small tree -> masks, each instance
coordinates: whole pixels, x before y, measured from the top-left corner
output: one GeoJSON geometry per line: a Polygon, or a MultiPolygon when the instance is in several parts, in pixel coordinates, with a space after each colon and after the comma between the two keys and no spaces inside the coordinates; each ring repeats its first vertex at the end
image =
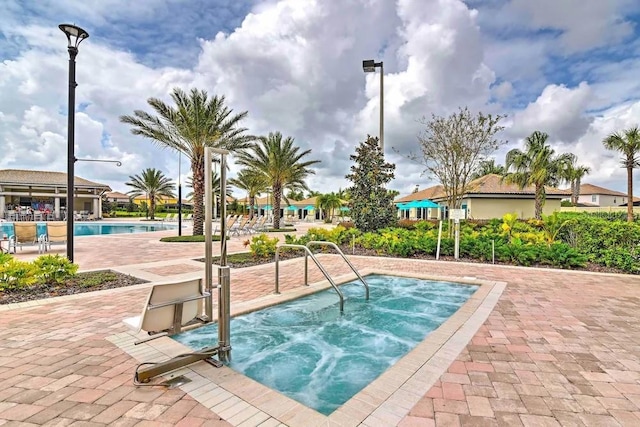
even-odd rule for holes
{"type": "Polygon", "coordinates": [[[634,218],[633,211],[633,169],[640,167],[640,128],[636,126],[623,131],[611,134],[604,139],[603,144],[606,149],[620,152],[622,154],[621,161],[622,165],[627,171],[627,221],[633,222],[634,218]]]}
{"type": "Polygon", "coordinates": [[[349,157],[356,163],[350,168],[351,172],[345,177],[354,184],[348,190],[351,196],[350,207],[350,214],[357,228],[364,232],[377,230],[392,225],[395,220],[395,210],[393,206],[393,197],[385,187],[394,177],[395,164],[385,162],[377,137],[366,136],[368,138],[356,148],[356,154],[349,157]]]}
{"type": "Polygon", "coordinates": [[[424,165],[425,171],[436,177],[443,187],[449,209],[460,209],[462,198],[467,191],[467,187],[480,162],[507,142],[496,139],[495,135],[503,129],[498,123],[505,116],[479,113],[474,116],[466,107],[447,117],[433,115],[430,121],[422,119],[421,123],[427,128],[418,136],[418,140],[422,154],[421,158],[416,154],[410,154],[410,158],[424,165]]]}

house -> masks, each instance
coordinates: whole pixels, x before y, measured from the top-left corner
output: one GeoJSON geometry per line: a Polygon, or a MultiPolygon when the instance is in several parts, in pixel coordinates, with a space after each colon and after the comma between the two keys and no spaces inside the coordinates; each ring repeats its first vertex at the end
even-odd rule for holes
{"type": "MultiPolygon", "coordinates": [[[[30,207],[35,210],[51,211],[56,219],[63,219],[62,211],[66,208],[67,188],[67,174],[60,172],[41,171],[33,170],[5,169],[0,171],[0,218],[6,218],[8,211],[23,207],[30,207]]],[[[108,185],[97,183],[80,177],[74,176],[74,211],[83,211],[92,212],[97,215],[101,215],[102,209],[102,194],[112,190],[108,185]]]]}
{"type": "MultiPolygon", "coordinates": [[[[598,207],[616,207],[626,205],[628,201],[628,194],[591,184],[581,184],[580,188],[578,200],[579,205],[598,207]]],[[[634,198],[634,203],[640,200],[639,198],[634,198]]]]}
{"type": "MultiPolygon", "coordinates": [[[[533,186],[528,186],[521,189],[516,185],[504,182],[502,176],[494,174],[489,174],[472,181],[468,187],[468,191],[462,196],[462,208],[467,210],[467,218],[484,219],[500,218],[507,213],[516,213],[519,218],[533,218],[535,211],[535,190],[533,186]]],[[[442,185],[438,185],[425,189],[394,200],[395,205],[404,205],[412,201],[429,200],[439,204],[442,208],[411,208],[404,212],[404,217],[413,219],[430,218],[439,218],[442,212],[446,212],[446,197],[442,185]]],[[[547,215],[560,210],[561,200],[570,195],[570,190],[563,190],[546,186],[546,198],[542,213],[547,215]]]]}
{"type": "Polygon", "coordinates": [[[104,197],[106,201],[114,204],[119,207],[126,207],[130,202],[130,196],[120,192],[116,191],[112,191],[104,194],[104,197]]]}

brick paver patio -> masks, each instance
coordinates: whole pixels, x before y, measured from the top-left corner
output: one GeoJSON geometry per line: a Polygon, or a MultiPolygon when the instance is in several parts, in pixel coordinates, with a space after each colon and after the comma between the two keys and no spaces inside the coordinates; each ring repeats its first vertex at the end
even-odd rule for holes
{"type": "MultiPolygon", "coordinates": [[[[640,426],[640,277],[443,262],[353,257],[352,261],[358,267],[505,281],[507,286],[493,312],[442,377],[399,424],[403,426],[521,426],[640,426]]],[[[0,307],[0,425],[141,425],[230,425],[180,389],[136,388],[131,383],[136,361],[105,338],[126,330],[122,319],[139,313],[149,288],[143,286],[89,294],[73,299],[61,299],[30,307],[0,307]]],[[[274,285],[273,265],[232,270],[232,302],[246,301],[271,293],[274,285]]],[[[170,273],[171,259],[178,265],[192,265],[183,258],[201,256],[191,245],[176,255],[176,247],[158,246],[153,241],[150,248],[141,250],[149,256],[144,261],[170,260],[163,263],[162,275],[170,273]]],[[[281,288],[286,291],[301,284],[301,262],[289,261],[282,265],[281,288]]],[[[331,257],[326,266],[331,273],[343,274],[349,272],[337,257],[331,257]]],[[[113,261],[102,251],[101,255],[108,265],[125,265],[122,261],[113,261]]],[[[311,282],[322,279],[314,266],[309,277],[311,282]]],[[[135,244],[129,236],[127,252],[136,253],[135,244]]],[[[143,245],[153,240],[137,237],[143,245]]],[[[183,275],[192,268],[184,267],[178,271],[183,275]]],[[[152,268],[142,264],[139,271],[152,268]]],[[[118,240],[112,239],[113,247],[117,248],[118,240]]]]}

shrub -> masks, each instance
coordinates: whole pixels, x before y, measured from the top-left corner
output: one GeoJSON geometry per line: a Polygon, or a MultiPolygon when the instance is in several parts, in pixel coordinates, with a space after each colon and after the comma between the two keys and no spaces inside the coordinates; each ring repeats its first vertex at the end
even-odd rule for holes
{"type": "Polygon", "coordinates": [[[355,227],[354,223],[351,221],[342,221],[337,223],[337,225],[342,227],[348,230],[355,227]]]}
{"type": "Polygon", "coordinates": [[[0,290],[8,290],[31,285],[37,283],[36,273],[36,269],[32,263],[11,258],[10,260],[0,265],[0,290]]]}
{"type": "Polygon", "coordinates": [[[406,219],[400,219],[398,222],[397,227],[405,229],[412,230],[416,228],[416,224],[420,221],[416,220],[406,219]]]}
{"type": "Polygon", "coordinates": [[[48,284],[55,283],[62,283],[67,279],[75,275],[78,269],[78,265],[72,263],[65,257],[55,254],[57,255],[44,255],[39,257],[32,262],[36,270],[35,276],[38,280],[48,284]]]}
{"type": "Polygon", "coordinates": [[[276,251],[278,240],[277,238],[270,238],[265,234],[261,234],[253,237],[250,246],[250,251],[255,257],[264,258],[274,256],[276,251]]]}

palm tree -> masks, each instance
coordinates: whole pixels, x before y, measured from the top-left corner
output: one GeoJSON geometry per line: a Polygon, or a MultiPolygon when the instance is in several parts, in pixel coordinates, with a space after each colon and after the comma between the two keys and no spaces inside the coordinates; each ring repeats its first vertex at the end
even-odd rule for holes
{"type": "Polygon", "coordinates": [[[156,201],[163,197],[175,198],[174,190],[175,186],[173,182],[160,171],[153,168],[148,168],[142,171],[141,175],[129,176],[131,181],[124,184],[133,188],[128,194],[135,197],[145,194],[149,202],[149,213],[151,220],[155,220],[155,215],[156,201]]]}
{"type": "Polygon", "coordinates": [[[316,208],[320,209],[323,213],[324,218],[330,217],[331,220],[333,220],[335,210],[342,207],[342,200],[338,196],[338,195],[332,192],[333,193],[323,194],[317,196],[316,201],[316,208]]]}
{"type": "Polygon", "coordinates": [[[570,182],[571,186],[571,202],[573,206],[576,206],[578,202],[580,191],[581,181],[583,177],[591,172],[591,170],[589,167],[582,165],[576,165],[577,159],[576,155],[572,155],[571,163],[567,164],[567,168],[564,172],[565,176],[564,177],[566,181],[570,182]]]}
{"type": "Polygon", "coordinates": [[[315,160],[301,161],[304,157],[311,153],[311,149],[300,152],[300,147],[294,146],[294,139],[290,137],[284,138],[280,132],[271,133],[266,137],[260,137],[257,144],[251,147],[250,151],[241,152],[238,156],[238,163],[261,172],[266,178],[272,190],[274,215],[273,228],[280,229],[280,206],[283,190],[288,189],[302,189],[309,190],[304,180],[308,175],[316,173],[308,167],[320,161],[315,160]]]}
{"type": "Polygon", "coordinates": [[[630,223],[634,220],[633,213],[633,169],[640,166],[640,130],[637,126],[626,130],[621,133],[616,132],[610,135],[603,140],[603,144],[606,149],[618,151],[622,154],[621,164],[627,169],[627,219],[630,223]]]}
{"type": "Polygon", "coordinates": [[[168,148],[184,153],[191,161],[191,169],[193,177],[194,201],[193,235],[203,235],[204,212],[203,205],[205,164],[204,166],[204,147],[222,148],[235,152],[247,148],[254,138],[245,134],[246,129],[238,126],[248,113],[232,114],[232,110],[225,106],[225,96],[209,97],[206,91],[193,88],[188,94],[179,88],[174,88],[171,97],[176,106],[168,105],[158,98],[149,98],[147,102],[152,108],[156,116],[140,110],[135,110],[133,116],[121,116],[120,121],[132,126],[131,133],[151,139],[163,148],[168,148]]]}
{"type": "MultiPolygon", "coordinates": [[[[215,208],[217,208],[220,197],[221,189],[221,184],[220,177],[216,171],[212,171],[212,196],[215,208]]],[[[190,176],[187,180],[187,187],[193,188],[193,180],[190,176]]],[[[194,191],[190,191],[186,196],[188,200],[192,200],[194,197],[194,191]]],[[[232,189],[228,186],[226,189],[226,196],[232,196],[232,189]]]]}
{"type": "Polygon", "coordinates": [[[268,189],[268,182],[265,176],[262,172],[252,169],[246,168],[241,170],[240,170],[236,178],[230,178],[229,183],[238,189],[246,191],[248,195],[249,213],[250,218],[254,217],[255,198],[268,189]]]}
{"type": "Polygon", "coordinates": [[[546,197],[545,186],[558,186],[560,182],[564,180],[563,172],[571,161],[571,154],[565,154],[555,155],[555,151],[546,143],[548,136],[545,132],[535,131],[525,139],[525,150],[513,149],[507,153],[505,165],[507,172],[504,178],[505,182],[516,184],[522,189],[526,186],[535,186],[535,219],[542,219],[542,210],[546,197]],[[515,172],[508,172],[513,168],[515,172]]]}
{"type": "Polygon", "coordinates": [[[505,175],[507,171],[503,165],[496,165],[494,159],[487,159],[479,162],[478,166],[474,172],[471,177],[472,180],[482,177],[489,174],[495,174],[503,176],[505,175]]]}

